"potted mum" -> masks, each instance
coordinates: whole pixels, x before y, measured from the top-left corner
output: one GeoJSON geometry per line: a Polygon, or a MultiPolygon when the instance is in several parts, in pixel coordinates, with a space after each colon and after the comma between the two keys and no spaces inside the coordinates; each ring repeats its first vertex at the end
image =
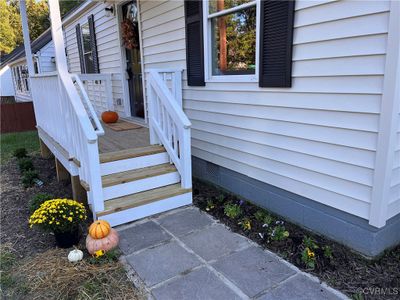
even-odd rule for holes
{"type": "Polygon", "coordinates": [[[46,231],[53,232],[54,234],[57,246],[64,248],[68,248],[79,243],[80,237],[80,226],[87,218],[85,206],[75,200],[61,199],[46,200],[31,216],[29,220],[30,227],[36,226],[46,231]]]}

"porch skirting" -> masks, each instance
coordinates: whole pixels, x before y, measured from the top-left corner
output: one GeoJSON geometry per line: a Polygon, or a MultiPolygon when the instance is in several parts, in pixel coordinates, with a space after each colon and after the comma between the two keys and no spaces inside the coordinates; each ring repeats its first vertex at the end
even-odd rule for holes
{"type": "Polygon", "coordinates": [[[211,183],[251,202],[283,217],[290,221],[310,230],[343,244],[364,255],[370,257],[378,256],[384,250],[394,246],[400,242],[400,214],[387,221],[386,225],[382,228],[376,228],[368,224],[367,220],[316,202],[312,200],[265,183],[228,169],[206,161],[196,157],[192,157],[193,171],[193,176],[200,179],[211,183]]]}

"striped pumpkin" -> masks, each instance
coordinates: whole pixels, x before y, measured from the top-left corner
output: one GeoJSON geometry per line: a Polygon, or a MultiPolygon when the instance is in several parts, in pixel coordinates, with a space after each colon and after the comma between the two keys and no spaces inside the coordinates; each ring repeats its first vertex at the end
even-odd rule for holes
{"type": "Polygon", "coordinates": [[[103,220],[97,220],[90,225],[89,230],[89,235],[94,239],[101,239],[105,237],[110,233],[111,227],[109,223],[107,221],[103,220]]]}

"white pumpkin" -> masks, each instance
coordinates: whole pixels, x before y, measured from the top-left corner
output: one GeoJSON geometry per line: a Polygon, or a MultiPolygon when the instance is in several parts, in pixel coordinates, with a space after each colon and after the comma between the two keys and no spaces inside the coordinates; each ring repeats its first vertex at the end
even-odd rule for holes
{"type": "Polygon", "coordinates": [[[77,262],[83,259],[83,253],[82,251],[78,249],[73,249],[75,250],[70,251],[68,255],[68,260],[73,263],[77,262]]]}

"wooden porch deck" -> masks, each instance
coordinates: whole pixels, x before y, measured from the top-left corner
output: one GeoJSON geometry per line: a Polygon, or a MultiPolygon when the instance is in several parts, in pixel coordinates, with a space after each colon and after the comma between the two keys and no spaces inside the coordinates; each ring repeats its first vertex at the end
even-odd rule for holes
{"type": "Polygon", "coordinates": [[[149,128],[143,127],[137,129],[133,129],[122,131],[116,131],[103,124],[103,127],[105,132],[104,136],[99,136],[99,150],[100,154],[123,150],[136,148],[150,146],[149,133],[149,128]]]}

